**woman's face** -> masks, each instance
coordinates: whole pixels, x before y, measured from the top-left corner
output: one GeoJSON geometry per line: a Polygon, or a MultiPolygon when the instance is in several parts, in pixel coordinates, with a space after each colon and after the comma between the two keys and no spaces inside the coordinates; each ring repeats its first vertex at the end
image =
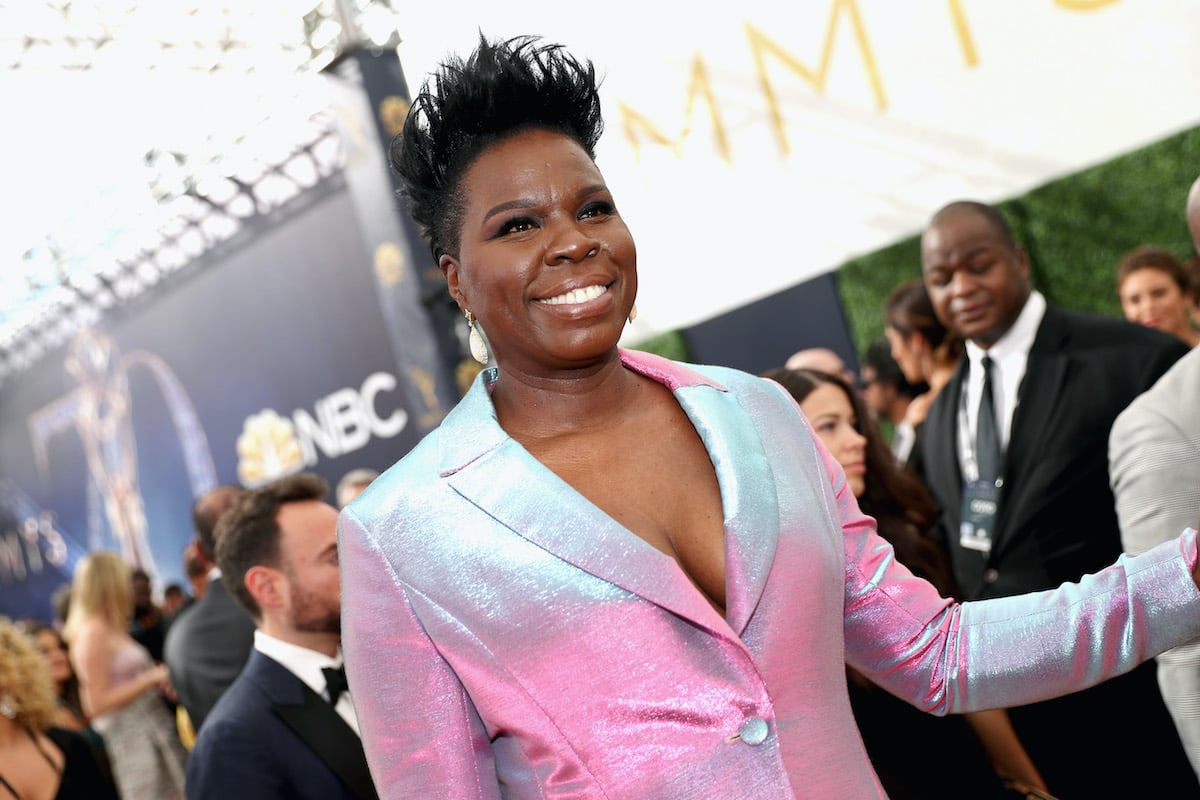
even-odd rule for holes
{"type": "Polygon", "coordinates": [[[41,630],[36,635],[36,643],[46,663],[49,674],[56,683],[64,683],[71,677],[71,669],[66,650],[58,636],[53,631],[41,630]]]}
{"type": "Polygon", "coordinates": [[[595,164],[578,144],[565,135],[533,128],[503,140],[484,150],[465,172],[461,186],[466,203],[458,255],[443,255],[441,262],[451,292],[463,310],[471,310],[483,328],[497,363],[506,370],[534,373],[581,366],[611,354],[626,324],[637,290],[635,245],[595,164]]]}
{"type": "Polygon", "coordinates": [[[866,464],[865,459],[866,439],[857,429],[858,422],[849,399],[841,388],[832,384],[822,384],[809,393],[801,405],[801,409],[826,448],[842,467],[846,475],[847,483],[855,496],[860,497],[865,489],[866,464]]]}
{"type": "Polygon", "coordinates": [[[1169,274],[1162,270],[1147,266],[1129,273],[1121,283],[1118,292],[1123,312],[1126,319],[1185,338],[1190,330],[1189,321],[1191,306],[1181,288],[1169,274]]]}
{"type": "Polygon", "coordinates": [[[927,380],[920,366],[920,355],[916,347],[921,335],[914,333],[907,337],[894,327],[886,326],[885,334],[890,345],[892,357],[897,363],[906,380],[912,384],[917,384],[927,380]]]}

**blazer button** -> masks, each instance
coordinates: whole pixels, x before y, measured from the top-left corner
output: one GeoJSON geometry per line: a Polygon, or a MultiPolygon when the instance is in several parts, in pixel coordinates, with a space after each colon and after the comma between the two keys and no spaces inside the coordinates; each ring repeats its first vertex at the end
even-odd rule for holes
{"type": "Polygon", "coordinates": [[[751,716],[743,721],[739,728],[739,736],[741,740],[750,745],[755,746],[764,742],[768,734],[768,726],[765,720],[757,716],[751,716]]]}
{"type": "Polygon", "coordinates": [[[993,568],[988,568],[983,574],[982,578],[985,584],[994,584],[1000,577],[999,571],[993,568]]]}

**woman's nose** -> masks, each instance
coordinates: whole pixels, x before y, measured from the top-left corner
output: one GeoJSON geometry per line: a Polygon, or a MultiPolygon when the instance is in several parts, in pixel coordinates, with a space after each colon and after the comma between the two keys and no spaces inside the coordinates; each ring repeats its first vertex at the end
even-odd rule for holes
{"type": "Polygon", "coordinates": [[[563,260],[574,262],[596,255],[599,250],[599,241],[593,236],[589,235],[587,231],[575,225],[565,225],[558,231],[548,250],[547,259],[549,263],[556,263],[563,260]]]}

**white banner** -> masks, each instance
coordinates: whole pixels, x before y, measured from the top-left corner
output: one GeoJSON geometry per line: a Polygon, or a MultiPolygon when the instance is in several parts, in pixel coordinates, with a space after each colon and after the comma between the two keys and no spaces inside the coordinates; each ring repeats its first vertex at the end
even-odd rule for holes
{"type": "MultiPolygon", "coordinates": [[[[606,128],[597,159],[640,246],[639,318],[627,335],[632,341],[706,319],[785,288],[920,230],[932,211],[954,199],[1000,200],[1200,123],[1200,3],[1193,0],[922,0],[810,0],[688,4],[617,0],[591,6],[564,3],[524,5],[458,0],[448,3],[413,3],[405,10],[400,55],[412,93],[448,51],[466,56],[482,32],[489,37],[540,34],[595,62],[602,79],[606,128]]],[[[1178,176],[1187,185],[1196,174],[1178,176]]]]}

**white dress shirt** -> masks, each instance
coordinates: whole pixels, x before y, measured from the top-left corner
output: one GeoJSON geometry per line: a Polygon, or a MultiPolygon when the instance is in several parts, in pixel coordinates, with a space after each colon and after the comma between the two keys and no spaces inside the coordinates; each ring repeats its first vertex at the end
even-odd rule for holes
{"type": "Polygon", "coordinates": [[[966,341],[966,355],[969,361],[969,371],[960,400],[959,431],[959,454],[965,480],[974,480],[979,476],[974,456],[977,420],[984,378],[982,359],[986,353],[992,360],[993,399],[997,418],[997,431],[1002,448],[1007,450],[1020,385],[1024,377],[1029,353],[1046,309],[1046,300],[1038,291],[1033,290],[1015,322],[1005,334],[986,350],[971,341],[966,341]]]}
{"type": "MultiPolygon", "coordinates": [[[[256,630],[254,638],[255,649],[282,665],[319,695],[328,700],[325,677],[321,670],[326,667],[337,667],[343,665],[343,658],[340,646],[335,657],[331,658],[323,653],[286,642],[266,634],[260,630],[256,630]]],[[[348,689],[340,694],[335,710],[358,735],[359,731],[357,718],[348,689]]]]}

